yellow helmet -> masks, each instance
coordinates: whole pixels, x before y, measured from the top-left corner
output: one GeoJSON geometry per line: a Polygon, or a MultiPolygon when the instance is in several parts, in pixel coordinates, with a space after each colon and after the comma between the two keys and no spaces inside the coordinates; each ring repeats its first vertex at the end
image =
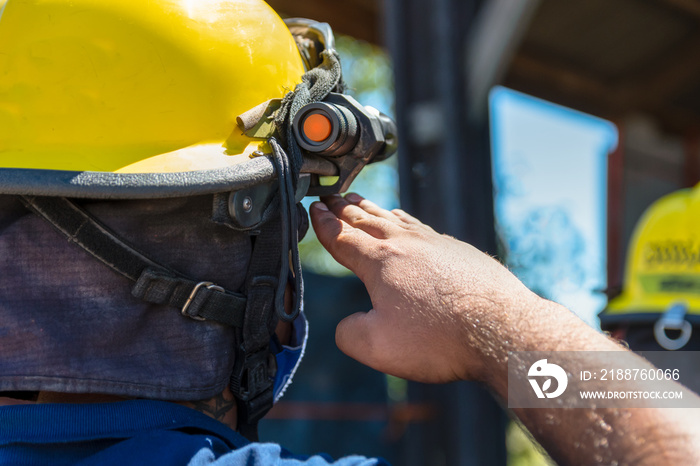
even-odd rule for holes
{"type": "MultiPolygon", "coordinates": [[[[700,318],[700,184],[694,188],[677,191],[658,200],[647,210],[638,222],[631,241],[627,258],[625,279],[622,293],[610,301],[608,307],[600,316],[603,327],[620,323],[649,323],[658,319],[669,324],[665,328],[685,327],[689,330],[689,322],[700,318]]],[[[657,339],[663,338],[657,329],[657,339]]]]}
{"type": "MultiPolygon", "coordinates": [[[[89,172],[100,172],[104,183],[115,188],[134,179],[112,174],[154,174],[217,170],[245,162],[263,141],[245,136],[236,124],[236,117],[268,99],[281,98],[299,82],[305,70],[295,41],[286,25],[269,6],[260,0],[70,0],[0,0],[0,169],[5,192],[22,193],[30,183],[41,193],[88,196],[79,189],[98,182],[100,177],[90,176],[91,183],[79,179],[89,172]],[[55,185],[71,184],[80,188],[64,190],[55,185]]],[[[156,177],[141,176],[141,182],[160,183],[156,177]]]]}

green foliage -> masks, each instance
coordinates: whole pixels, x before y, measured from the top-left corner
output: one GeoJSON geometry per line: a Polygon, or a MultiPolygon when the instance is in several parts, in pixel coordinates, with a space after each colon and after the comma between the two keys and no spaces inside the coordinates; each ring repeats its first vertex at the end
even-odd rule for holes
{"type": "Polygon", "coordinates": [[[393,77],[391,65],[388,56],[384,50],[376,46],[345,36],[337,36],[336,47],[341,57],[344,78],[348,87],[346,91],[365,105],[371,105],[388,114],[393,114],[393,77]]]}
{"type": "Polygon", "coordinates": [[[511,421],[507,429],[506,436],[506,446],[508,454],[507,466],[555,466],[556,465],[537,442],[531,436],[527,430],[519,422],[511,421]]]}
{"type": "Polygon", "coordinates": [[[386,375],[387,383],[387,393],[388,397],[391,402],[396,403],[406,402],[408,397],[408,384],[407,380],[390,375],[386,375]]]}

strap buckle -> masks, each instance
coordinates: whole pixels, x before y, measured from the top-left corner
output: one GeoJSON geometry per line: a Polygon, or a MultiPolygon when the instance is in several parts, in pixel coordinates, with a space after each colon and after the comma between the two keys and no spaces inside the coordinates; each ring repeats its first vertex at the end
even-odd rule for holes
{"type": "Polygon", "coordinates": [[[274,371],[277,367],[272,365],[275,360],[270,351],[269,344],[248,354],[241,348],[237,351],[231,378],[231,389],[238,402],[238,414],[239,426],[246,424],[255,424],[267,413],[274,403],[274,371]]]}
{"type": "Polygon", "coordinates": [[[186,316],[198,321],[205,321],[206,319],[200,316],[187,313],[187,310],[192,302],[195,298],[199,290],[203,287],[210,290],[222,292],[226,291],[220,286],[216,285],[212,282],[207,281],[203,281],[196,284],[182,308],[180,313],[184,316],[186,316]]]}
{"type": "Polygon", "coordinates": [[[660,318],[656,322],[654,326],[654,335],[659,345],[665,349],[671,351],[678,350],[684,347],[690,339],[693,329],[692,324],[684,319],[688,309],[687,303],[680,302],[672,304],[660,318]],[[676,339],[669,338],[666,332],[667,329],[680,331],[680,335],[676,339]]]}
{"type": "Polygon", "coordinates": [[[285,24],[293,35],[306,70],[308,71],[319,66],[322,62],[320,55],[323,50],[335,50],[335,39],[332,29],[329,24],[308,19],[302,18],[289,18],[284,20],[285,24]]]}

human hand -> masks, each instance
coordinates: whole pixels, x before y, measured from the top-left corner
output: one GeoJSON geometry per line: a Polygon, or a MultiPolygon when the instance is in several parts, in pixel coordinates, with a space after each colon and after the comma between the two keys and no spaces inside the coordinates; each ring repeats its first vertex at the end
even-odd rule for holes
{"type": "Polygon", "coordinates": [[[345,198],[333,196],[322,199],[323,203],[313,203],[309,212],[318,239],[337,261],[354,272],[366,285],[374,308],[368,312],[355,313],[342,320],[336,328],[336,343],[343,352],[364,364],[386,373],[421,382],[446,382],[463,379],[484,380],[486,359],[500,357],[502,340],[508,338],[506,321],[513,319],[519,310],[535,307],[539,298],[531,292],[501,264],[468,244],[437,232],[401,210],[387,211],[355,194],[348,194],[345,198]]]}
{"type": "MultiPolygon", "coordinates": [[[[586,367],[592,352],[625,350],[584,323],[564,307],[537,297],[502,265],[468,244],[438,233],[401,210],[387,211],[358,196],[350,194],[345,197],[333,196],[311,205],[310,214],[318,239],[339,262],[355,272],[368,288],[374,309],[353,314],[340,321],[336,330],[336,344],[346,354],[375,369],[407,379],[423,382],[447,382],[462,379],[481,380],[504,400],[508,395],[507,358],[520,351],[566,351],[569,356],[565,367],[586,367]]],[[[560,405],[542,409],[514,409],[515,413],[548,451],[563,464],[699,464],[696,449],[700,436],[693,410],[655,409],[560,409],[560,405]]],[[[627,382],[634,391],[634,382],[627,382]]]]}

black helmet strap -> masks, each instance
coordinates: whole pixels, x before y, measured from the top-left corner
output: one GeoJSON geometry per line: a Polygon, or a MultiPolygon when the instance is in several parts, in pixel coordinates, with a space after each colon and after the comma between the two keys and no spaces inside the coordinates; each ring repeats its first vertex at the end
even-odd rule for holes
{"type": "Polygon", "coordinates": [[[119,237],[114,232],[72,201],[66,198],[22,196],[22,202],[32,211],[55,227],[61,234],[113,270],[135,283],[131,294],[149,303],[166,304],[179,310],[183,315],[196,320],[210,320],[234,327],[243,326],[246,303],[246,297],[240,293],[229,291],[211,282],[194,280],[172,269],[150,259],[119,237]]]}

